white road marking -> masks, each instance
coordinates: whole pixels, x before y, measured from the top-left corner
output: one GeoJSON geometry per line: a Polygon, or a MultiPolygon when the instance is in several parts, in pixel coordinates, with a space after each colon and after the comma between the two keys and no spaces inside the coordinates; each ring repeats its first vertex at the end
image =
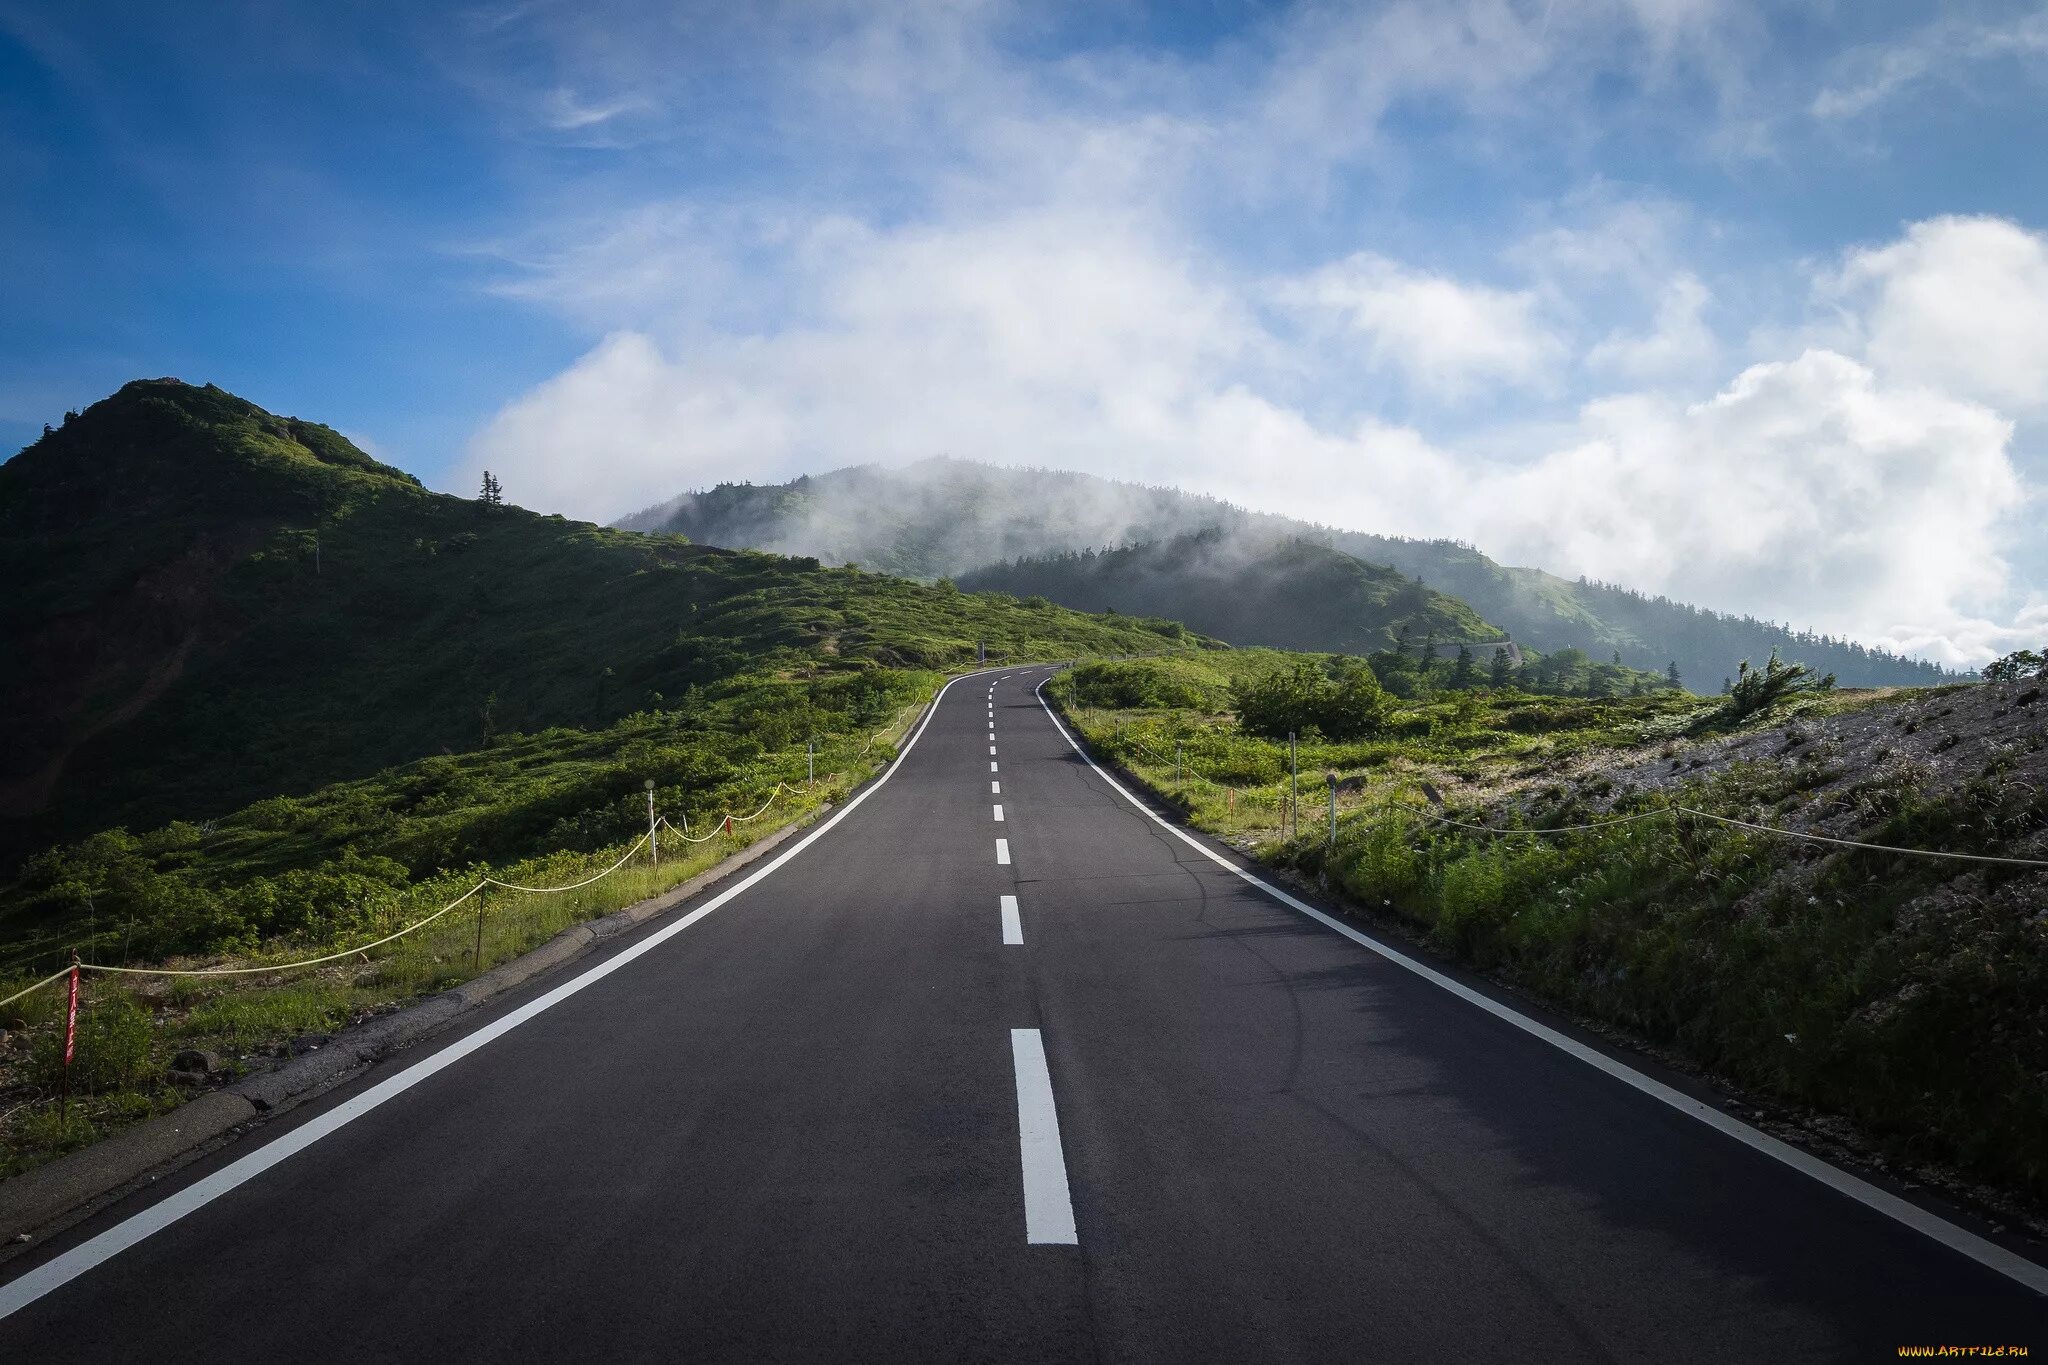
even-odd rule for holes
{"type": "Polygon", "coordinates": [[[991,760],[990,767],[990,771],[993,773],[998,771],[998,767],[997,762],[991,760]]]}
{"type": "Polygon", "coordinates": [[[1000,838],[996,842],[996,858],[998,865],[1009,865],[1011,861],[1009,847],[1006,839],[1000,838]]]}
{"type": "Polygon", "coordinates": [[[905,741],[895,761],[869,786],[780,854],[688,914],[534,1000],[427,1057],[165,1199],[134,1215],[0,1287],[0,1320],[7,1317],[283,1161],[651,951],[760,883],[828,833],[891,779],[928,728],[955,679],[945,684],[915,732],[905,741]]]}
{"type": "Polygon", "coordinates": [[[991,780],[991,795],[999,795],[1001,790],[999,780],[991,780]]]}
{"type": "Polygon", "coordinates": [[[1670,1107],[2042,1295],[2048,1295],[2048,1268],[2018,1255],[1939,1216],[1733,1118],[1714,1107],[1650,1077],[1539,1022],[1315,908],[1214,852],[1186,831],[1160,817],[1095,763],[1053,713],[1040,684],[1037,696],[1060,734],[1100,778],[1152,821],[1213,862],[1283,904],[1488,1013],[1670,1107]]]}
{"type": "Polygon", "coordinates": [[[996,755],[997,750],[995,745],[991,744],[988,749],[989,754],[992,756],[996,755]]]}
{"type": "Polygon", "coordinates": [[[1004,945],[1021,945],[1023,941],[1018,899],[1016,895],[1001,895],[1000,900],[1000,909],[1004,945]]]}
{"type": "Polygon", "coordinates": [[[1040,1031],[1035,1029],[1012,1029],[1011,1034],[1016,1081],[1027,1244],[1076,1245],[1078,1241],[1049,1072],[1040,1031]]]}
{"type": "Polygon", "coordinates": [[[999,803],[993,804],[993,819],[997,822],[1004,822],[1003,806],[999,803]]]}

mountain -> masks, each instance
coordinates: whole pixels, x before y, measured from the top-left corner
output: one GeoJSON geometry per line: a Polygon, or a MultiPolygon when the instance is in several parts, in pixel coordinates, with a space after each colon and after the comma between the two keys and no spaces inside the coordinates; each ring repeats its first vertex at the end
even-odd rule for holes
{"type": "Polygon", "coordinates": [[[1394,648],[1405,629],[1417,644],[1430,637],[1445,643],[1501,640],[1505,636],[1460,602],[1385,566],[1370,564],[1311,540],[1295,538],[1267,541],[1214,528],[1124,548],[1021,559],[971,571],[958,578],[961,589],[1040,596],[1087,612],[1113,611],[1181,620],[1200,632],[1242,644],[1361,655],[1394,648]]]}
{"type": "Polygon", "coordinates": [[[681,496],[620,521],[625,528],[678,531],[700,542],[812,555],[918,577],[955,576],[1005,561],[1160,541],[1212,529],[1259,544],[1304,537],[1374,565],[1385,565],[1461,601],[1524,645],[1546,653],[1573,645],[1599,658],[1617,652],[1629,666],[1656,671],[1675,661],[1686,682],[1710,692],[1746,658],[1760,663],[1773,651],[1839,677],[1844,686],[1923,685],[1956,680],[1936,665],[1847,641],[1534,569],[1503,566],[1463,543],[1372,535],[1239,508],[1212,498],[1069,472],[997,467],[941,457],[898,469],[860,466],[774,485],[727,484],[681,496]]]}
{"type": "Polygon", "coordinates": [[[0,713],[8,718],[0,758],[0,854],[119,824],[207,818],[257,799],[309,790],[426,755],[477,750],[505,732],[600,727],[744,670],[944,668],[974,659],[977,640],[1001,658],[1151,649],[1188,642],[1179,627],[1096,619],[1049,606],[1035,609],[801,559],[690,544],[680,536],[636,534],[435,493],[318,424],[275,415],[221,390],[167,379],[129,383],[0,466],[0,713]]]}

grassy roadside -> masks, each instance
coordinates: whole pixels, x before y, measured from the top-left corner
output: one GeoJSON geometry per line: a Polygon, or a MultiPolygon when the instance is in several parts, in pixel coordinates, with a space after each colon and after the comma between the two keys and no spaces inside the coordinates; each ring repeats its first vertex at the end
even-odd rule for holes
{"type": "MultiPolygon", "coordinates": [[[[333,1033],[463,983],[544,943],[564,929],[664,893],[751,845],[840,801],[892,762],[902,738],[924,709],[928,695],[899,708],[879,732],[839,736],[819,757],[817,781],[807,785],[802,745],[786,749],[726,794],[744,798],[722,809],[695,807],[690,815],[698,837],[719,829],[719,815],[749,813],[763,784],[788,783],[764,814],[697,844],[665,834],[658,867],[644,850],[605,878],[574,890],[543,895],[489,889],[428,926],[388,945],[322,965],[279,974],[236,977],[84,977],[69,1104],[58,1099],[65,1000],[60,982],[5,1008],[0,1044],[0,1179],[24,1171],[172,1108],[195,1095],[326,1041],[333,1033]]],[[[381,936],[428,915],[486,875],[529,886],[575,883],[620,860],[635,840],[624,837],[614,844],[501,863],[479,862],[422,879],[383,903],[349,935],[276,939],[253,951],[170,956],[156,965],[188,969],[249,966],[310,956],[381,936]]],[[[28,984],[34,975],[0,976],[0,998],[28,984]]],[[[684,807],[663,803],[672,819],[684,807]]]]}
{"type": "MultiPolygon", "coordinates": [[[[1903,847],[2048,858],[2048,809],[2035,768],[2047,759],[2027,701],[1978,689],[1810,698],[1730,733],[1715,726],[1712,700],[1666,696],[1593,702],[1489,692],[1399,707],[1370,740],[1303,743],[1299,831],[1288,822],[1287,745],[1241,732],[1228,708],[1172,695],[1190,680],[1182,663],[1151,698],[1107,694],[1082,670],[1048,688],[1092,747],[1141,776],[1203,829],[1405,923],[1437,949],[1760,1095],[1848,1119],[1879,1160],[1991,1183],[2039,1209],[2048,1192],[2048,873],[1823,847],[1664,813],[1607,828],[1561,829],[1680,804],[1741,819],[1903,847]],[[1507,837],[1454,828],[1443,817],[1523,832],[1507,837]],[[1329,774],[1338,777],[1337,835],[1329,842],[1329,774]],[[1442,815],[1421,794],[1426,782],[1445,799],[1442,815]]],[[[1212,686],[1227,694],[1230,679],[1199,661],[1212,686]]]]}

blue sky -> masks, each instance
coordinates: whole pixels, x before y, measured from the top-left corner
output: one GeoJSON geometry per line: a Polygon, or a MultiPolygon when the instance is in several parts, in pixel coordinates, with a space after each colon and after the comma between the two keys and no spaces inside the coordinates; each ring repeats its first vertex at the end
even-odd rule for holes
{"type": "Polygon", "coordinates": [[[12,446],[134,376],[216,381],[272,409],[327,421],[437,486],[465,492],[488,465],[524,505],[605,519],[695,485],[946,453],[1168,482],[1364,529],[1463,538],[1493,554],[1971,663],[2048,635],[2048,552],[2038,544],[2048,419],[2048,11],[2040,4],[1749,3],[1744,0],[1418,0],[1380,4],[674,4],[39,5],[0,0],[0,310],[0,443],[12,446]]]}

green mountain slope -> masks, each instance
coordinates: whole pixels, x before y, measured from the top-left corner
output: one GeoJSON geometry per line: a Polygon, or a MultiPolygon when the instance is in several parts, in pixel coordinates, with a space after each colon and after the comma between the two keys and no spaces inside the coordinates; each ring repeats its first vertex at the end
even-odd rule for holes
{"type": "Polygon", "coordinates": [[[1158,649],[1171,638],[1130,620],[1110,622],[790,559],[619,531],[433,493],[319,425],[276,416],[222,391],[163,380],[132,383],[0,465],[0,702],[8,742],[0,748],[0,853],[115,825],[213,816],[263,797],[305,791],[425,755],[476,750],[503,732],[601,726],[749,669],[945,668],[972,659],[978,639],[1005,657],[1158,649]]]}
{"type": "Polygon", "coordinates": [[[1201,632],[1240,644],[1363,655],[1395,647],[1405,627],[1414,641],[1475,642],[1505,638],[1463,603],[1386,567],[1370,564],[1310,540],[1290,539],[1262,543],[1215,529],[1139,546],[1018,560],[973,571],[959,578],[962,589],[1040,596],[1087,612],[1108,610],[1177,619],[1201,632]]]}
{"type": "Polygon", "coordinates": [[[1242,509],[1170,488],[1143,487],[1075,473],[997,467],[939,458],[903,468],[857,467],[770,486],[732,485],[687,494],[623,520],[621,526],[681,532],[702,543],[762,548],[862,564],[920,577],[960,574],[1004,561],[1166,540],[1214,527],[1259,543],[1304,536],[1373,564],[1386,565],[1460,600],[1525,646],[1547,653],[1573,645],[1599,658],[1618,652],[1631,667],[1656,671],[1675,661],[1689,686],[1709,692],[1745,658],[1761,662],[1773,649],[1853,685],[1923,685],[1955,680],[1935,665],[1861,645],[1596,583],[1573,581],[1534,569],[1503,566],[1464,544],[1369,535],[1242,509]]]}

